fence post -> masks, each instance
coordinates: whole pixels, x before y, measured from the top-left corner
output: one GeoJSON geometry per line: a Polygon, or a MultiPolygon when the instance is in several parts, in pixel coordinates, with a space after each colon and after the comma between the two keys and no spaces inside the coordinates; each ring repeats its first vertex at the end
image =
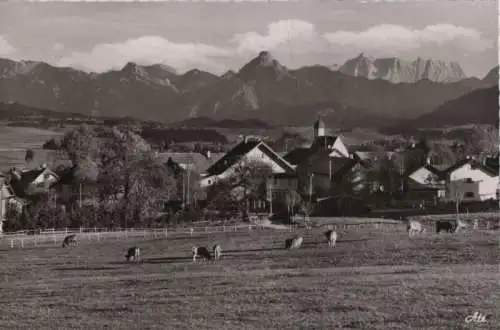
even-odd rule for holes
{"type": "Polygon", "coordinates": [[[190,230],[190,237],[192,237],[194,232],[194,228],[191,227],[190,230]]]}
{"type": "Polygon", "coordinates": [[[37,247],[37,236],[35,233],[34,238],[34,246],[37,247]]]}
{"type": "Polygon", "coordinates": [[[66,226],[65,230],[65,234],[69,233],[68,232],[68,228],[66,226]]]}
{"type": "Polygon", "coordinates": [[[237,229],[237,226],[235,224],[234,226],[234,230],[236,233],[237,229]]]}
{"type": "Polygon", "coordinates": [[[21,242],[21,248],[24,248],[24,240],[22,237],[21,242]]]}
{"type": "Polygon", "coordinates": [[[222,226],[223,228],[223,232],[226,232],[226,229],[224,225],[222,226]]]}
{"type": "Polygon", "coordinates": [[[165,228],[165,239],[167,239],[168,235],[168,231],[166,226],[165,228]]]}
{"type": "Polygon", "coordinates": [[[12,238],[10,242],[11,242],[11,248],[14,248],[14,241],[12,238]]]}

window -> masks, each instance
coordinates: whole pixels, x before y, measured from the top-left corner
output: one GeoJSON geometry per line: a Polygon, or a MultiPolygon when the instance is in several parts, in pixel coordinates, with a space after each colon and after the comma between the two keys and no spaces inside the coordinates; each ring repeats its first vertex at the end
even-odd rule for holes
{"type": "Polygon", "coordinates": [[[212,180],[208,180],[208,183],[209,185],[212,184],[212,180]]]}
{"type": "Polygon", "coordinates": [[[472,178],[466,178],[464,179],[465,183],[466,183],[470,184],[474,182],[473,181],[472,178]]]}
{"type": "Polygon", "coordinates": [[[466,198],[473,198],[475,196],[473,192],[466,192],[465,195],[466,198]]]}

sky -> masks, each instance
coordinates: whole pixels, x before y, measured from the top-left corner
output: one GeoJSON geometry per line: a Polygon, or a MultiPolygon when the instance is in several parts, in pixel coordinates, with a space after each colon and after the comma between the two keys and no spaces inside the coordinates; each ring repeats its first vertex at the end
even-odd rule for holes
{"type": "Polygon", "coordinates": [[[298,2],[271,2],[166,2],[114,3],[110,1],[102,3],[32,3],[6,2],[0,3],[0,58],[44,61],[57,66],[68,66],[87,71],[101,72],[122,67],[129,61],[145,65],[160,63],[176,68],[180,73],[195,68],[221,74],[230,69],[237,70],[263,50],[267,50],[280,62],[290,68],[308,65],[339,65],[361,53],[374,57],[397,57],[410,61],[419,58],[458,62],[468,76],[482,77],[498,63],[498,6],[494,0],[474,1],[417,1],[364,3],[351,1],[305,0],[298,2]]]}

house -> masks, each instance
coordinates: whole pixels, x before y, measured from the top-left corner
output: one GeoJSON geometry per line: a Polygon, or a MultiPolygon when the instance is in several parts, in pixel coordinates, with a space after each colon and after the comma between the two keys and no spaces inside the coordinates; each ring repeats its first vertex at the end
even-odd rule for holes
{"type": "Polygon", "coordinates": [[[406,191],[406,198],[413,199],[411,200],[420,198],[425,200],[430,199],[434,201],[445,198],[445,191],[446,173],[435,166],[431,165],[429,159],[426,164],[413,171],[408,177],[406,191]]]}
{"type": "MultiPolygon", "coordinates": [[[[234,176],[236,171],[247,162],[255,162],[265,164],[269,166],[271,170],[271,176],[262,187],[262,191],[256,192],[249,202],[249,212],[271,212],[273,205],[282,203],[286,197],[286,193],[291,190],[295,190],[297,186],[297,179],[295,173],[294,167],[275,152],[262,140],[246,137],[238,144],[214,164],[208,168],[205,175],[200,180],[201,188],[207,190],[218,182],[234,176]]],[[[215,192],[212,190],[206,195],[211,204],[224,199],[220,192],[215,192]]],[[[236,187],[230,192],[234,200],[242,200],[240,188],[236,187]]]]}
{"type": "Polygon", "coordinates": [[[28,201],[15,195],[14,191],[11,186],[7,182],[7,178],[3,173],[0,177],[0,233],[4,232],[3,231],[3,225],[6,220],[9,209],[17,212],[15,213],[21,215],[25,208],[29,203],[28,201]]]}
{"type": "MultiPolygon", "coordinates": [[[[228,152],[211,166],[206,171],[200,182],[203,188],[210,187],[220,180],[229,177],[234,174],[234,170],[240,165],[245,162],[253,161],[262,163],[270,166],[273,174],[294,173],[294,167],[270,148],[266,143],[261,140],[246,138],[228,152]]],[[[276,180],[277,185],[273,187],[279,190],[282,182],[287,186],[290,178],[280,180],[276,180]]]]}
{"type": "Polygon", "coordinates": [[[14,169],[10,170],[11,178],[11,185],[17,197],[26,198],[32,195],[49,191],[51,185],[52,185],[59,180],[59,176],[44,164],[44,165],[37,169],[21,171],[14,169]]]}
{"type": "Polygon", "coordinates": [[[199,175],[203,175],[210,166],[211,166],[218,160],[224,156],[224,153],[215,153],[207,151],[202,154],[197,152],[166,152],[158,153],[158,157],[162,160],[162,163],[167,163],[169,159],[170,159],[180,166],[185,169],[189,168],[191,170],[199,174],[199,175]]]}
{"type": "Polygon", "coordinates": [[[313,142],[310,147],[311,151],[326,150],[330,151],[329,156],[332,157],[349,157],[349,153],[346,147],[340,137],[336,136],[330,136],[325,134],[325,124],[320,118],[315,122],[313,127],[314,131],[314,138],[313,142]]]}
{"type": "Polygon", "coordinates": [[[446,170],[446,199],[449,201],[456,201],[460,198],[463,202],[482,201],[498,198],[499,175],[498,171],[490,167],[483,163],[478,162],[470,157],[461,160],[446,170]]]}
{"type": "Polygon", "coordinates": [[[355,172],[361,164],[360,160],[355,158],[351,155],[340,137],[325,135],[325,123],[319,118],[314,124],[313,128],[314,132],[314,140],[309,148],[296,148],[284,156],[284,159],[294,166],[297,173],[298,185],[298,189],[308,195],[319,197],[332,193],[332,188],[337,187],[342,177],[355,172]]]}

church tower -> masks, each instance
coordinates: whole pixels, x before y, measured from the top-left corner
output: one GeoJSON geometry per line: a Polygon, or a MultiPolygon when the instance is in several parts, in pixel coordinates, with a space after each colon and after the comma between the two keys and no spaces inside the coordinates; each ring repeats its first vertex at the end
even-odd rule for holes
{"type": "Polygon", "coordinates": [[[317,118],[319,119],[315,121],[314,126],[314,138],[317,139],[318,137],[325,136],[325,125],[321,118],[317,118]]]}

